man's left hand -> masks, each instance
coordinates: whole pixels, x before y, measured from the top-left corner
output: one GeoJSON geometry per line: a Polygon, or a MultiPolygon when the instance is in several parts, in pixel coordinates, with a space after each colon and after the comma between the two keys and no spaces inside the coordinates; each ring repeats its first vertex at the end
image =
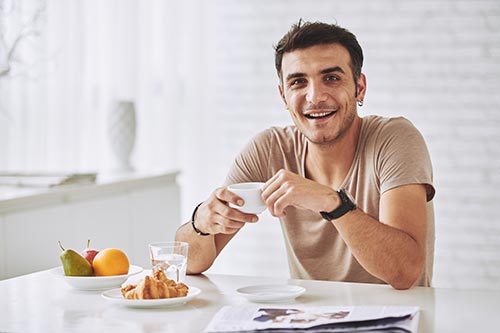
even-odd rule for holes
{"type": "Polygon", "coordinates": [[[272,215],[276,217],[283,217],[286,215],[285,210],[288,206],[292,206],[303,209],[306,209],[318,212],[323,211],[332,211],[340,205],[340,199],[336,191],[330,187],[326,186],[305,178],[299,175],[289,171],[281,169],[271,178],[264,185],[262,191],[262,197],[272,215]]]}

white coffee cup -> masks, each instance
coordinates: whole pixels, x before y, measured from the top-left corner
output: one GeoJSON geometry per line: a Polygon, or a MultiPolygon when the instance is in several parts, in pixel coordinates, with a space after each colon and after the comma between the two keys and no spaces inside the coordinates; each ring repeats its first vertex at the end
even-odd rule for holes
{"type": "Polygon", "coordinates": [[[248,182],[244,183],[239,183],[233,184],[228,186],[228,190],[242,198],[244,201],[244,205],[240,206],[230,203],[229,206],[237,209],[244,213],[255,214],[259,214],[265,210],[266,206],[261,197],[261,190],[264,184],[265,183],[259,182],[248,182]]]}

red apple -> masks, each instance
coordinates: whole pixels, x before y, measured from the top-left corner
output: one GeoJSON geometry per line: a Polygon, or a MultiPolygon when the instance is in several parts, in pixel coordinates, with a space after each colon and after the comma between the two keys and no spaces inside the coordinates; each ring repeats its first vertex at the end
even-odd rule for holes
{"type": "Polygon", "coordinates": [[[94,258],[99,252],[98,250],[90,248],[90,238],[87,243],[87,248],[82,251],[81,254],[88,262],[92,265],[94,258]]]}

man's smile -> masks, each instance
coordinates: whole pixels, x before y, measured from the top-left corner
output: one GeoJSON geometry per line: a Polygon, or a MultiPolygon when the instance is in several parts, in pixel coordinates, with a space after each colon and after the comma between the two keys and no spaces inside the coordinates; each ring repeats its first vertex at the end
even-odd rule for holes
{"type": "Polygon", "coordinates": [[[305,117],[309,119],[321,119],[329,117],[335,114],[336,112],[336,110],[326,111],[312,111],[312,110],[305,113],[304,114],[305,117]]]}

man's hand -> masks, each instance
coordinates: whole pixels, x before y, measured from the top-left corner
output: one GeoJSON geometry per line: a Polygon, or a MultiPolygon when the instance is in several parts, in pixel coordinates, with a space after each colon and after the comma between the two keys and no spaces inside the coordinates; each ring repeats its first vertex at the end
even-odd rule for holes
{"type": "Polygon", "coordinates": [[[256,215],[243,213],[236,209],[228,206],[229,202],[239,206],[243,205],[243,199],[224,188],[217,188],[210,196],[199,208],[195,217],[195,224],[198,229],[205,233],[216,234],[220,233],[225,234],[234,234],[248,222],[257,222],[258,218],[256,215]]]}
{"type": "Polygon", "coordinates": [[[262,197],[272,215],[276,217],[281,217],[285,216],[285,209],[289,206],[294,206],[298,208],[311,210],[316,212],[325,211],[331,211],[340,205],[340,199],[336,191],[329,187],[307,179],[300,176],[292,172],[281,169],[272,178],[267,181],[263,187],[262,197]]]}

